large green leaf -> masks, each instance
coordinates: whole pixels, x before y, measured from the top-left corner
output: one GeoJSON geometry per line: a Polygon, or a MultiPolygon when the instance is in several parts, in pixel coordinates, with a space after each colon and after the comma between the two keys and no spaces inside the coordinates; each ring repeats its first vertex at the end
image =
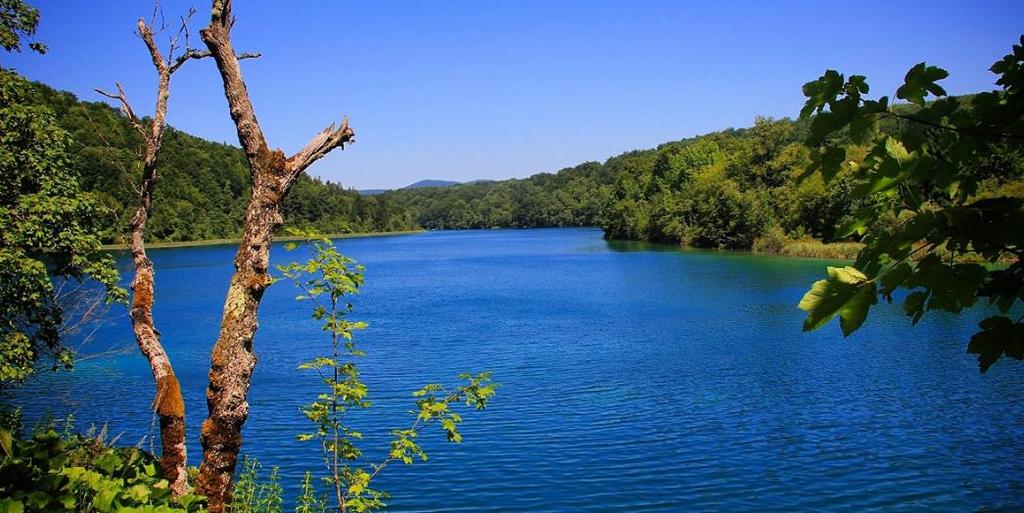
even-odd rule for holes
{"type": "Polygon", "coordinates": [[[812,120],[809,134],[805,141],[807,146],[816,146],[824,141],[831,135],[847,126],[851,121],[858,110],[859,100],[852,97],[847,97],[843,99],[834,101],[829,104],[829,110],[820,112],[812,120]]]}
{"type": "Polygon", "coordinates": [[[877,302],[876,287],[864,274],[855,268],[847,266],[842,268],[827,267],[828,278],[814,283],[811,288],[803,297],[798,306],[809,314],[803,325],[804,331],[813,331],[823,326],[838,314],[840,318],[840,325],[844,335],[847,336],[858,329],[864,321],[870,307],[877,302]]]}
{"type": "Polygon", "coordinates": [[[811,153],[811,163],[797,178],[798,181],[802,181],[811,176],[816,172],[820,172],[822,177],[827,184],[839,171],[846,157],[846,152],[845,148],[839,147],[829,147],[811,153]]]}
{"type": "Polygon", "coordinates": [[[906,314],[912,318],[912,323],[916,325],[922,317],[925,311],[926,302],[929,296],[929,293],[925,291],[917,291],[908,295],[905,299],[903,305],[903,309],[906,314]]]}
{"type": "Polygon", "coordinates": [[[1004,354],[1017,360],[1024,360],[1024,325],[1015,322],[1004,316],[996,316],[985,319],[979,325],[983,330],[973,335],[968,346],[968,353],[977,354],[981,371],[984,372],[1004,354]]]}
{"type": "Polygon", "coordinates": [[[871,283],[870,284],[858,286],[854,295],[839,311],[839,321],[842,332],[844,336],[848,336],[858,329],[866,319],[869,310],[871,306],[877,303],[875,284],[871,283]]]}
{"type": "Polygon", "coordinates": [[[949,76],[946,70],[933,66],[927,66],[923,61],[909,70],[905,77],[905,83],[897,91],[896,97],[921,106],[925,106],[925,96],[929,93],[935,96],[944,96],[947,92],[935,82],[949,76]]]}
{"type": "Polygon", "coordinates": [[[12,434],[7,428],[0,427],[0,449],[2,449],[6,458],[10,458],[14,457],[12,443],[12,434]]]}
{"type": "Polygon", "coordinates": [[[977,300],[977,295],[989,274],[988,270],[982,265],[969,263],[962,263],[950,264],[934,253],[919,261],[914,273],[906,282],[906,286],[910,288],[923,287],[930,293],[930,298],[927,304],[927,310],[941,310],[958,313],[965,308],[973,305],[977,300]]]}
{"type": "Polygon", "coordinates": [[[836,71],[829,69],[822,76],[815,80],[804,84],[803,89],[803,93],[808,99],[800,114],[800,118],[806,118],[829,103],[833,102],[838,94],[842,91],[844,82],[844,77],[836,71]]]}
{"type": "Polygon", "coordinates": [[[902,262],[894,266],[881,276],[881,280],[882,288],[881,293],[891,301],[891,295],[898,287],[902,286],[913,273],[914,269],[908,262],[902,262]]]}

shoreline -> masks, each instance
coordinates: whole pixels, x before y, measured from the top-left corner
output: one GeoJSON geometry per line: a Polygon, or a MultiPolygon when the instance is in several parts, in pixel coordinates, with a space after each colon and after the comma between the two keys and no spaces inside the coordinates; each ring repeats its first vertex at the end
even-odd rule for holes
{"type": "MultiPolygon", "coordinates": [[[[831,261],[852,261],[854,258],[847,258],[817,255],[798,251],[792,252],[756,251],[752,249],[729,249],[699,248],[671,243],[646,241],[626,239],[604,239],[616,242],[652,246],[666,250],[735,254],[744,254],[761,256],[831,261]]],[[[154,242],[146,242],[146,249],[165,249],[227,245],[235,245],[241,242],[242,238],[224,238],[192,241],[154,242]]],[[[433,230],[420,229],[416,230],[371,232],[337,233],[323,235],[330,239],[364,238],[401,235],[408,235],[424,233],[433,230]]],[[[127,244],[105,244],[99,248],[103,251],[122,251],[130,249],[127,244]]],[[[282,235],[273,237],[273,242],[288,242],[304,240],[301,236],[282,235]]],[[[507,230],[521,230],[525,228],[474,228],[445,230],[441,231],[507,230]]],[[[584,226],[580,227],[542,227],[545,228],[588,228],[601,229],[595,226],[584,226]]]]}
{"type": "MultiPolygon", "coordinates": [[[[795,247],[786,252],[784,247],[782,251],[759,251],[752,248],[743,249],[707,248],[690,246],[676,243],[643,241],[632,239],[605,239],[606,241],[634,245],[641,247],[645,246],[649,249],[657,248],[658,251],[673,251],[699,253],[731,255],[746,255],[758,257],[771,257],[788,259],[825,261],[850,263],[856,260],[856,255],[830,254],[824,254],[820,251],[807,251],[795,244],[789,244],[795,247]]],[[[823,249],[838,248],[843,245],[852,243],[820,243],[811,245],[816,249],[823,249]]]]}
{"type": "MultiPolygon", "coordinates": [[[[160,249],[227,245],[234,245],[241,242],[242,238],[226,238],[222,239],[211,239],[191,241],[146,242],[146,249],[160,249]]],[[[343,233],[327,234],[323,235],[332,240],[336,239],[357,238],[415,234],[427,232],[421,229],[419,230],[343,233]]],[[[106,244],[101,246],[99,250],[108,251],[128,250],[129,246],[125,244],[106,244]]],[[[305,237],[285,235],[273,237],[273,242],[287,242],[304,240],[305,237]]]]}

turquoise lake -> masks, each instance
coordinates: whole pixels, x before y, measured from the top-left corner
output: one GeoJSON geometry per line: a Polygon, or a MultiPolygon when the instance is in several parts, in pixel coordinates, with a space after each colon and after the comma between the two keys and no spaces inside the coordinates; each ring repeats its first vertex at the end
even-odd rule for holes
{"type": "MultiPolygon", "coordinates": [[[[360,362],[375,407],[352,418],[367,436],[362,446],[370,462],[383,458],[390,429],[407,426],[412,391],[429,382],[451,383],[459,372],[491,370],[502,386],[488,411],[465,414],[462,445],[448,444],[439,429],[423,436],[430,462],[389,468],[377,485],[390,492],[393,512],[953,511],[1024,511],[1024,364],[1002,360],[983,376],[965,344],[985,312],[977,311],[958,317],[931,313],[915,328],[896,305],[879,304],[861,331],[844,340],[836,323],[812,334],[800,331],[804,315],[795,306],[810,284],[823,276],[827,262],[732,253],[700,252],[603,240],[597,228],[444,232],[339,240],[339,249],[366,266],[366,287],[354,300],[354,318],[370,324],[357,338],[369,355],[360,362]]],[[[294,441],[308,427],[298,408],[319,392],[315,377],[295,370],[301,361],[329,350],[329,343],[290,284],[271,286],[264,299],[254,348],[259,358],[252,386],[244,450],[267,466],[279,466],[290,497],[306,469],[322,469],[318,445],[294,441]]],[[[188,413],[190,462],[199,462],[198,428],[206,413],[205,390],[210,350],[216,337],[235,246],[151,250],[157,273],[156,322],[183,386],[188,413]]],[[[152,379],[144,359],[137,353],[85,362],[75,372],[45,375],[19,390],[12,400],[26,405],[27,418],[74,413],[79,428],[105,421],[122,444],[150,446],[152,379]]],[[[97,331],[98,345],[133,345],[127,317],[122,313],[97,331]]],[[[278,264],[308,256],[275,244],[272,260],[278,264]]]]}

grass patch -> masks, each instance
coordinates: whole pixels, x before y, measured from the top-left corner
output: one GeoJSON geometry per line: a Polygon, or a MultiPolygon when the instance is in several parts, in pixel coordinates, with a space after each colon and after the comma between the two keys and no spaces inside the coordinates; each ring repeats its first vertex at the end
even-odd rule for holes
{"type": "Polygon", "coordinates": [[[752,245],[752,252],[762,254],[771,254],[792,257],[840,260],[854,260],[865,244],[854,242],[841,242],[827,243],[808,237],[797,239],[791,239],[779,228],[775,227],[769,229],[764,236],[757,238],[752,245]]]}
{"type": "Polygon", "coordinates": [[[808,258],[843,260],[854,260],[859,252],[864,246],[864,244],[855,242],[846,242],[826,243],[812,239],[806,239],[804,240],[793,241],[784,245],[779,253],[784,256],[808,258]]]}

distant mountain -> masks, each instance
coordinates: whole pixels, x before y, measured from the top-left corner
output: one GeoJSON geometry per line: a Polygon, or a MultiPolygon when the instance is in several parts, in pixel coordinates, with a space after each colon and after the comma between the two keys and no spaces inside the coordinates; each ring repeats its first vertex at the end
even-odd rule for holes
{"type": "Polygon", "coordinates": [[[426,180],[422,180],[406,186],[404,189],[409,189],[433,187],[449,187],[461,184],[460,182],[443,180],[438,180],[428,179],[426,180]]]}
{"type": "MultiPolygon", "coordinates": [[[[449,187],[462,184],[461,182],[444,180],[427,179],[425,180],[421,180],[401,188],[402,189],[413,189],[437,187],[449,187]]],[[[390,191],[393,189],[367,189],[358,191],[361,195],[368,196],[379,195],[390,191]]],[[[466,183],[476,183],[484,181],[482,180],[476,180],[476,181],[466,183]]]]}

